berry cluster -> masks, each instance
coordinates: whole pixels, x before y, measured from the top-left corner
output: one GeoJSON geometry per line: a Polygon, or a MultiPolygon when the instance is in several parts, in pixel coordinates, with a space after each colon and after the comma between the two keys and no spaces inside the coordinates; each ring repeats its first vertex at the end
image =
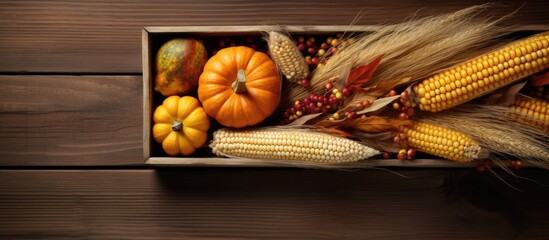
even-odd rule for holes
{"type": "Polygon", "coordinates": [[[311,71],[318,67],[321,67],[329,57],[336,53],[338,50],[337,46],[342,35],[343,34],[338,33],[335,37],[330,37],[324,38],[320,41],[316,41],[322,37],[310,37],[300,36],[298,37],[296,45],[305,58],[306,61],[309,66],[311,71]]]}
{"type": "MultiPolygon", "coordinates": [[[[304,115],[310,114],[336,112],[329,118],[332,120],[340,120],[343,113],[337,113],[346,96],[351,96],[352,92],[349,88],[343,88],[341,91],[334,87],[333,80],[328,80],[325,86],[325,93],[320,95],[312,94],[307,98],[296,101],[293,106],[287,109],[284,113],[284,123],[288,123],[293,121],[304,115]]],[[[358,115],[355,109],[344,112],[345,116],[349,118],[356,118],[358,115]]],[[[364,102],[356,105],[361,108],[359,110],[363,109],[366,105],[370,105],[369,100],[364,102]]],[[[301,82],[308,82],[306,79],[301,82]]]]}
{"type": "MultiPolygon", "coordinates": [[[[398,116],[400,120],[406,120],[414,115],[414,110],[413,105],[410,94],[408,90],[404,90],[400,95],[398,102],[394,102],[392,105],[393,109],[394,109],[400,112],[398,116]]],[[[399,146],[401,148],[397,154],[397,159],[402,160],[408,159],[409,160],[413,159],[416,153],[416,149],[408,146],[408,138],[405,132],[398,132],[393,138],[393,143],[399,146]]],[[[385,97],[395,96],[398,94],[395,90],[391,90],[385,97]]],[[[389,153],[385,153],[384,156],[386,158],[390,158],[389,153]]]]}
{"type": "MultiPolygon", "coordinates": [[[[416,149],[408,146],[408,136],[403,132],[398,132],[393,138],[393,143],[399,146],[400,148],[399,152],[397,154],[397,159],[402,160],[408,159],[409,160],[413,159],[416,154],[416,149]]],[[[384,158],[390,158],[389,153],[384,153],[384,158]]]]}
{"type": "Polygon", "coordinates": [[[310,96],[301,100],[296,101],[293,106],[287,109],[284,113],[284,123],[289,123],[295,120],[304,115],[310,114],[321,113],[326,113],[330,112],[335,109],[338,109],[341,102],[341,98],[337,98],[333,96],[328,96],[311,94],[310,96]]]}
{"type": "MultiPolygon", "coordinates": [[[[394,102],[392,106],[394,110],[398,110],[400,111],[399,118],[403,120],[404,120],[408,119],[414,115],[414,110],[410,96],[410,95],[407,89],[401,93],[399,100],[399,102],[394,102]]],[[[392,90],[391,91],[388,96],[394,96],[396,95],[396,91],[392,90]]]]}

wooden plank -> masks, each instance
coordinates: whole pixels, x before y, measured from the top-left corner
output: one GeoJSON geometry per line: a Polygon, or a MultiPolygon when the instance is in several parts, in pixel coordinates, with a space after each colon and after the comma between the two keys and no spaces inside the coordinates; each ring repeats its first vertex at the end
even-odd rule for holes
{"type": "Polygon", "coordinates": [[[118,165],[139,164],[143,163],[142,152],[142,76],[29,76],[25,75],[11,76],[0,76],[0,138],[0,165],[4,166],[103,165],[118,165]]]}
{"type": "Polygon", "coordinates": [[[384,171],[328,171],[279,169],[272,170],[210,169],[163,170],[0,170],[0,238],[5,239],[213,239],[455,239],[546,239],[549,233],[549,204],[549,192],[543,184],[549,184],[549,176],[542,170],[529,170],[520,172],[525,176],[535,179],[538,183],[522,180],[516,185],[521,191],[511,189],[491,175],[470,170],[399,170],[406,178],[384,171]]]}
{"type": "MultiPolygon", "coordinates": [[[[262,1],[248,0],[228,2],[215,0],[195,1],[174,1],[152,2],[140,0],[116,1],[28,1],[0,1],[0,72],[77,73],[141,73],[141,29],[146,26],[192,26],[253,25],[275,24],[286,25],[350,25],[362,8],[366,12],[355,24],[372,25],[387,24],[399,22],[413,15],[422,16],[450,12],[476,4],[483,4],[485,0],[455,1],[427,1],[397,0],[388,2],[377,0],[367,1],[355,0],[333,1],[318,1],[312,2],[303,0],[283,1],[262,1]]],[[[495,8],[489,12],[501,15],[511,12],[520,7],[520,12],[509,22],[524,25],[549,25],[549,20],[546,16],[547,5],[545,0],[535,0],[524,2],[505,0],[499,2],[508,7],[495,8]]]]}

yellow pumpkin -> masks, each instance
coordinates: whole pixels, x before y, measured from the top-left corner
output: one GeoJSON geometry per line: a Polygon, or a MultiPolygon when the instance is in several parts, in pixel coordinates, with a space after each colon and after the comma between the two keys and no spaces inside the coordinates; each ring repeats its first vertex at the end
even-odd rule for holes
{"type": "Polygon", "coordinates": [[[200,77],[199,82],[198,95],[208,115],[214,118],[221,124],[225,126],[239,128],[254,125],[259,123],[272,114],[279,104],[280,98],[281,82],[276,65],[265,53],[257,52],[251,48],[239,46],[235,47],[224,48],[208,60],[200,77]]]}
{"type": "Polygon", "coordinates": [[[170,155],[175,156],[181,154],[187,156],[193,153],[207,141],[207,132],[210,126],[210,122],[207,115],[197,99],[189,96],[180,97],[178,96],[170,96],[164,100],[163,104],[157,107],[153,114],[153,119],[154,123],[153,130],[153,136],[155,141],[162,144],[164,151],[170,155]]]}

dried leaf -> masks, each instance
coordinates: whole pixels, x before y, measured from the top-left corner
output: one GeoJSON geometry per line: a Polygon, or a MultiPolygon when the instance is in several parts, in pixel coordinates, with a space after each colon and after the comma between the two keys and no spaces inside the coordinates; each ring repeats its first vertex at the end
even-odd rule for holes
{"type": "Polygon", "coordinates": [[[335,128],[329,128],[321,126],[317,126],[318,129],[324,132],[337,135],[343,137],[353,137],[353,135],[345,131],[335,128]]]}
{"type": "Polygon", "coordinates": [[[373,61],[367,64],[354,69],[351,71],[346,79],[346,87],[352,90],[360,89],[361,88],[363,84],[367,83],[372,77],[380,62],[383,56],[384,55],[381,55],[373,60],[373,61]]]}
{"type": "Polygon", "coordinates": [[[405,84],[409,83],[412,78],[410,77],[407,77],[399,79],[390,81],[381,81],[379,82],[375,85],[360,89],[368,94],[368,95],[378,97],[383,95],[390,91],[392,89],[394,89],[404,84],[405,84]]]}
{"type": "Polygon", "coordinates": [[[397,152],[402,148],[391,141],[395,134],[395,132],[372,133],[368,133],[357,131],[352,133],[354,137],[358,139],[366,145],[372,147],[376,149],[381,150],[388,152],[397,152]]]}
{"type": "Polygon", "coordinates": [[[491,94],[484,103],[491,105],[508,106],[509,106],[514,103],[516,95],[517,95],[519,91],[523,88],[526,83],[527,82],[523,82],[521,83],[515,84],[496,91],[491,94]]]}
{"type": "Polygon", "coordinates": [[[299,126],[303,125],[307,122],[323,114],[321,113],[318,113],[314,114],[310,114],[302,116],[296,120],[286,125],[291,126],[299,126]]]}
{"type": "Polygon", "coordinates": [[[380,133],[398,130],[401,126],[407,126],[411,125],[411,120],[403,120],[391,118],[375,116],[371,116],[369,117],[360,118],[354,119],[346,119],[342,121],[337,122],[333,121],[323,121],[315,124],[315,126],[322,128],[351,128],[362,132],[375,133],[380,133]]]}
{"type": "Polygon", "coordinates": [[[376,116],[370,116],[372,117],[359,118],[353,120],[350,127],[364,132],[373,133],[380,133],[398,130],[401,126],[407,126],[411,125],[411,121],[407,120],[403,120],[376,116]]]}
{"type": "Polygon", "coordinates": [[[337,89],[342,90],[346,85],[346,79],[348,78],[351,71],[351,67],[352,65],[353,64],[349,63],[348,64],[344,66],[339,76],[335,82],[334,83],[334,87],[337,89]]]}
{"type": "Polygon", "coordinates": [[[366,113],[375,112],[382,109],[383,108],[392,103],[392,102],[400,97],[399,95],[396,95],[394,96],[382,98],[376,100],[368,107],[362,110],[357,112],[358,115],[364,114],[366,113]]]}
{"type": "Polygon", "coordinates": [[[548,85],[549,83],[549,71],[546,72],[541,74],[538,74],[531,77],[531,81],[530,82],[532,86],[541,86],[548,85]]]}

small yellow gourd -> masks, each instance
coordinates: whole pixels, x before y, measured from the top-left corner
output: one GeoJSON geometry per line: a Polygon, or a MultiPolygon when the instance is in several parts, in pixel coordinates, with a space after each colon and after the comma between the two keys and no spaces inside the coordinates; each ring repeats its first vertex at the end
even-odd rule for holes
{"type": "Polygon", "coordinates": [[[197,99],[189,96],[180,97],[178,96],[170,96],[164,100],[163,104],[157,107],[153,114],[154,125],[152,131],[155,142],[161,143],[164,150],[167,154],[174,156],[181,154],[187,156],[193,153],[207,141],[207,132],[210,126],[210,122],[207,115],[197,99]]]}

